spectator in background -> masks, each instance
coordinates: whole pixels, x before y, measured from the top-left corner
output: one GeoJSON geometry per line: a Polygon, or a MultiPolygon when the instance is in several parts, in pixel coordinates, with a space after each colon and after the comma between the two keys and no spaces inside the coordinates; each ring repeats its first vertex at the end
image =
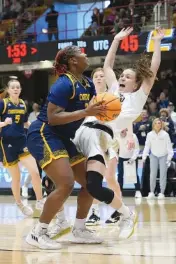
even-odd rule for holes
{"type": "Polygon", "coordinates": [[[22,8],[22,7],[19,1],[15,0],[12,0],[12,4],[10,9],[12,16],[12,18],[16,18],[20,12],[22,8]]]}
{"type": "Polygon", "coordinates": [[[51,11],[47,13],[46,18],[47,19],[45,19],[48,24],[48,40],[51,41],[52,39],[52,37],[54,34],[55,40],[58,40],[58,15],[59,15],[57,11],[55,11],[55,8],[53,4],[50,9],[51,9],[51,11]]]}
{"type": "Polygon", "coordinates": [[[11,7],[10,2],[11,1],[7,0],[5,2],[5,4],[3,8],[2,13],[0,15],[0,21],[2,19],[3,20],[12,18],[11,17],[11,7]]]}
{"type": "Polygon", "coordinates": [[[29,118],[28,119],[30,122],[31,123],[35,121],[36,119],[37,121],[37,117],[39,113],[39,111],[40,109],[38,104],[37,103],[33,103],[32,107],[33,111],[29,114],[29,118]]]}
{"type": "Polygon", "coordinates": [[[156,102],[152,101],[148,106],[149,116],[149,121],[152,122],[153,122],[153,121],[157,116],[158,118],[158,111],[156,102]]]}
{"type": "Polygon", "coordinates": [[[173,23],[172,22],[173,27],[176,27],[176,8],[174,7],[172,15],[172,21],[173,23]]]}
{"type": "Polygon", "coordinates": [[[110,34],[111,34],[111,32],[114,27],[115,21],[118,20],[117,13],[116,9],[114,8],[112,9],[110,9],[110,11],[109,16],[108,14],[105,18],[104,16],[103,26],[104,24],[104,31],[105,35],[110,34]]]}
{"type": "Polygon", "coordinates": [[[169,165],[170,167],[172,156],[173,158],[173,151],[171,142],[169,136],[167,132],[163,130],[164,125],[162,121],[158,118],[153,121],[152,127],[152,131],[148,133],[142,158],[144,163],[150,151],[150,192],[148,196],[148,199],[154,199],[155,197],[155,193],[154,195],[156,184],[156,180],[158,172],[158,167],[160,171],[160,192],[158,196],[158,199],[164,199],[165,197],[164,192],[165,192],[167,177],[167,172],[169,165]]]}
{"type": "Polygon", "coordinates": [[[160,110],[159,114],[160,118],[164,123],[164,129],[167,133],[168,132],[169,135],[172,142],[175,142],[175,133],[174,124],[171,118],[170,118],[168,109],[164,108],[160,110]]]}
{"type": "Polygon", "coordinates": [[[140,147],[140,150],[143,150],[145,145],[146,138],[148,133],[151,129],[151,122],[149,122],[149,117],[147,109],[143,109],[142,114],[141,112],[141,116],[142,120],[141,121],[136,123],[135,125],[134,123],[134,132],[136,135],[138,139],[140,147]]]}
{"type": "Polygon", "coordinates": [[[176,112],[174,112],[175,108],[172,102],[169,102],[168,109],[170,116],[174,124],[174,128],[176,132],[176,112]]]}
{"type": "Polygon", "coordinates": [[[169,103],[168,97],[167,99],[166,96],[164,92],[161,92],[160,96],[157,100],[158,104],[158,108],[159,110],[163,108],[167,108],[169,103]]]}
{"type": "Polygon", "coordinates": [[[103,19],[102,15],[99,10],[98,8],[94,8],[93,11],[91,24],[91,28],[92,36],[97,36],[99,33],[100,27],[102,24],[102,19],[103,19]]]}
{"type": "Polygon", "coordinates": [[[127,147],[127,140],[128,142],[127,133],[127,129],[121,131],[119,138],[118,136],[119,150],[118,171],[118,180],[120,187],[122,193],[123,188],[124,170],[124,161],[128,161],[130,163],[136,163],[136,170],[137,182],[135,185],[136,192],[135,194],[135,198],[140,198],[142,197],[140,189],[140,183],[138,173],[138,163],[139,147],[139,143],[137,138],[135,134],[133,134],[133,137],[135,145],[134,149],[128,150],[127,147]]]}

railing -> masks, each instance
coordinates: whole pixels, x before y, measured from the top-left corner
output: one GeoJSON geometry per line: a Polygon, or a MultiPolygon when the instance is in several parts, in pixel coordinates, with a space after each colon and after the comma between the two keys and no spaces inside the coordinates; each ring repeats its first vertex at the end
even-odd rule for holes
{"type": "MultiPolygon", "coordinates": [[[[165,1],[152,2],[136,4],[135,5],[131,4],[123,6],[118,6],[112,9],[108,8],[104,10],[100,9],[103,19],[97,27],[96,34],[93,31],[93,27],[91,27],[91,17],[86,26],[85,19],[85,14],[87,14],[87,10],[81,10],[77,12],[59,13],[58,24],[58,33],[56,28],[48,31],[47,27],[47,23],[45,21],[46,14],[40,15],[40,22],[43,18],[43,22],[42,26],[36,21],[37,17],[34,11],[30,14],[32,17],[32,21],[26,20],[26,22],[22,19],[18,19],[7,21],[7,20],[2,21],[0,27],[0,43],[2,44],[18,42],[22,41],[37,42],[43,41],[44,42],[49,40],[52,35],[52,40],[58,39],[61,40],[66,40],[79,38],[83,36],[100,35],[114,34],[122,28],[128,26],[133,26],[135,31],[137,32],[149,30],[155,27],[160,25],[166,28],[170,28],[173,24],[172,19],[172,15],[174,3],[170,1],[165,0],[165,1]],[[115,16],[114,9],[116,9],[117,15],[114,23],[113,20],[115,16]],[[29,26],[33,22],[33,26],[29,27],[28,30],[23,30],[29,26]],[[10,25],[8,29],[8,27],[8,21],[10,25]]],[[[95,8],[95,5],[92,7],[95,8]]]]}

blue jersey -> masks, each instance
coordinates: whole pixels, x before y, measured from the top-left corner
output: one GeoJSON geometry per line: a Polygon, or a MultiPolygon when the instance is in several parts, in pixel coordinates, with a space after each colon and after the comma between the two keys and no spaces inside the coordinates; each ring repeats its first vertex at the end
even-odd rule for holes
{"type": "MultiPolygon", "coordinates": [[[[88,78],[84,77],[85,83],[87,85],[83,85],[70,74],[65,74],[60,76],[57,80],[52,86],[47,99],[45,106],[41,110],[38,119],[43,122],[48,123],[47,112],[48,101],[49,102],[65,109],[65,112],[73,112],[79,110],[85,109],[93,96],[96,94],[95,88],[93,82],[88,78]]],[[[68,124],[62,125],[52,126],[52,129],[55,133],[64,138],[74,138],[75,133],[82,123],[84,119],[80,119],[82,120],[75,121],[68,124]]]]}
{"type": "Polygon", "coordinates": [[[0,135],[4,140],[6,139],[8,140],[13,139],[17,139],[23,137],[24,137],[25,133],[24,128],[24,123],[28,121],[28,118],[26,106],[23,100],[21,99],[19,100],[19,104],[15,104],[9,99],[11,98],[6,98],[0,101],[0,115],[2,123],[7,117],[12,118],[12,124],[6,126],[1,129],[1,133],[0,135]]]}

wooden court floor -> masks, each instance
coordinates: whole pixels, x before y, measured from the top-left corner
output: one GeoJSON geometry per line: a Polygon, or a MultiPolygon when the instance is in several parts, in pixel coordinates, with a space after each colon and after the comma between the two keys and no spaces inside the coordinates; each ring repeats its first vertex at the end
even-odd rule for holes
{"type": "MultiPolygon", "coordinates": [[[[33,224],[35,223],[36,219],[24,218],[15,206],[12,197],[0,196],[0,263],[5,264],[63,264],[105,264],[114,263],[123,264],[127,263],[132,264],[176,264],[176,198],[168,198],[163,201],[150,201],[150,204],[144,197],[142,200],[131,198],[125,198],[125,203],[138,211],[139,217],[139,221],[134,234],[130,239],[121,241],[118,240],[117,226],[106,226],[103,221],[112,214],[112,209],[104,205],[100,205],[102,222],[101,226],[96,227],[97,233],[104,238],[104,243],[100,245],[79,245],[68,243],[69,235],[61,237],[62,249],[57,251],[53,251],[39,250],[28,245],[25,241],[25,237],[33,224]]],[[[76,197],[71,197],[68,201],[65,208],[66,214],[71,224],[73,223],[76,209],[76,197]]]]}

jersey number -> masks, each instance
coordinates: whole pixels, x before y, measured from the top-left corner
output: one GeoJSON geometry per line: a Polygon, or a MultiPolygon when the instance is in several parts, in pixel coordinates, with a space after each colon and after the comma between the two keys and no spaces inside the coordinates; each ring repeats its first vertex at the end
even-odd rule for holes
{"type": "Polygon", "coordinates": [[[15,115],[15,123],[19,123],[20,119],[20,115],[15,115]]]}

